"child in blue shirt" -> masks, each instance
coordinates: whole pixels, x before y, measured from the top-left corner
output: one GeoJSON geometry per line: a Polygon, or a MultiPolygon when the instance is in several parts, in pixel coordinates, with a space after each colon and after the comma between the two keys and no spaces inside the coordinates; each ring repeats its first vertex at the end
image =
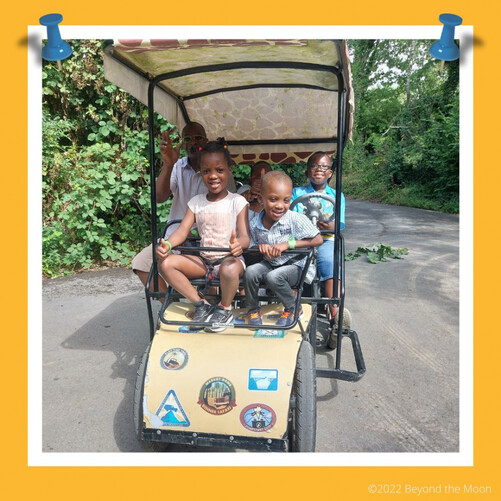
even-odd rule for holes
{"type": "MultiPolygon", "coordinates": [[[[298,187],[293,190],[292,195],[292,201],[302,195],[310,193],[322,193],[330,196],[336,200],[336,191],[327,184],[332,175],[332,159],[323,151],[312,153],[307,162],[307,170],[306,174],[310,182],[309,186],[298,187]]],[[[317,261],[317,271],[320,281],[325,283],[325,292],[327,297],[334,297],[333,284],[333,266],[334,234],[323,234],[323,244],[318,248],[317,261]]],[[[324,216],[332,216],[335,207],[329,202],[319,198],[318,200],[322,207],[322,212],[324,216]]],[[[320,230],[330,230],[334,231],[334,220],[330,221],[318,221],[317,225],[320,230]]],[[[345,225],[345,197],[341,193],[341,204],[340,229],[343,229],[345,225]]],[[[331,328],[337,321],[336,316],[339,308],[333,305],[329,305],[331,316],[330,324],[331,328]]],[[[303,204],[299,203],[293,209],[302,214],[305,208],[303,204]]]]}

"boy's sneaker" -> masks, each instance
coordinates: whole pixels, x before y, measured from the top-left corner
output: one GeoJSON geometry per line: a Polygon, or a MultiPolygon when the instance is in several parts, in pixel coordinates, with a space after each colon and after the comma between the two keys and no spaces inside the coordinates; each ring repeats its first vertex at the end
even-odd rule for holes
{"type": "Polygon", "coordinates": [[[262,315],[260,307],[255,309],[249,310],[248,315],[248,325],[253,326],[258,326],[262,325],[262,315]]]}
{"type": "Polygon", "coordinates": [[[234,319],[231,310],[227,310],[219,305],[215,307],[214,312],[211,317],[210,321],[213,325],[210,327],[206,327],[204,331],[211,332],[219,332],[225,330],[227,326],[232,324],[234,319]]]}
{"type": "Polygon", "coordinates": [[[191,321],[196,322],[206,322],[209,317],[213,311],[214,307],[208,303],[203,301],[193,302],[195,306],[195,311],[191,321]]]}
{"type": "MultiPolygon", "coordinates": [[[[282,314],[278,320],[275,325],[277,326],[281,326],[286,327],[290,325],[294,322],[295,318],[295,310],[293,306],[292,308],[288,309],[284,309],[283,313],[282,314]]],[[[303,313],[301,308],[300,312],[299,313],[299,317],[301,317],[303,313]]]]}

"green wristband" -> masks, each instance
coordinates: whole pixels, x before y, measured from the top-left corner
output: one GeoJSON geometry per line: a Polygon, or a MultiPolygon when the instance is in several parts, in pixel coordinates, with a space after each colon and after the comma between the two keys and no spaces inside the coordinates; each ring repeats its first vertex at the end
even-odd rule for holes
{"type": "Polygon", "coordinates": [[[289,249],[294,250],[296,246],[296,240],[291,236],[288,241],[289,249]]]}
{"type": "Polygon", "coordinates": [[[163,241],[169,246],[169,252],[173,251],[172,250],[172,246],[171,243],[167,240],[163,241]]]}

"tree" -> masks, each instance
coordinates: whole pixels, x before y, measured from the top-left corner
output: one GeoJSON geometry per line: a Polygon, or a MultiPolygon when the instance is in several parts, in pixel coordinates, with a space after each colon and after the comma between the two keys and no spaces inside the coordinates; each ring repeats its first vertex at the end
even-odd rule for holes
{"type": "Polygon", "coordinates": [[[346,153],[348,178],[345,191],[350,195],[431,208],[440,208],[454,212],[458,210],[459,164],[459,149],[458,66],[454,63],[448,65],[446,72],[441,72],[438,63],[427,54],[430,42],[422,40],[358,40],[350,43],[356,107],[353,145],[349,146],[346,153]]]}

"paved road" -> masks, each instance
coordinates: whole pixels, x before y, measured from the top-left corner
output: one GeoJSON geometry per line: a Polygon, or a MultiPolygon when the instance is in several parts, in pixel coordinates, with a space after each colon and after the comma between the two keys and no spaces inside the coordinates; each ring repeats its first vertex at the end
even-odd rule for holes
{"type": "MultiPolygon", "coordinates": [[[[352,200],[348,200],[345,236],[347,253],[370,243],[380,242],[393,247],[407,247],[410,254],[403,259],[371,266],[363,257],[347,263],[346,305],[352,312],[354,329],[358,332],[367,368],[367,374],[357,383],[318,379],[318,413],[317,452],[457,452],[459,444],[459,216],[352,200]]],[[[43,281],[43,450],[64,452],[141,451],[134,436],[132,414],[133,391],[139,358],[148,343],[148,324],[143,292],[138,281],[128,269],[113,269],[43,281]]],[[[317,366],[332,366],[335,352],[317,352],[317,366]]],[[[352,357],[343,347],[343,356],[348,370],[353,368],[352,357]]],[[[190,451],[194,449],[180,447],[173,450],[190,451]]]]}

